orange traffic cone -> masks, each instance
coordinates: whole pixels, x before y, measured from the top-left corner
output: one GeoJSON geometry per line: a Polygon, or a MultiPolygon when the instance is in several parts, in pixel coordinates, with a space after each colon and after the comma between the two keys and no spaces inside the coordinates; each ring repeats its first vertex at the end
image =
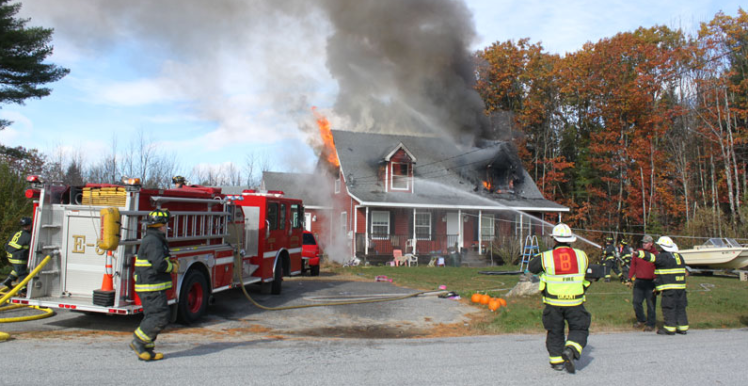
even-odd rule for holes
{"type": "Polygon", "coordinates": [[[112,251],[107,251],[106,262],[106,267],[105,265],[106,270],[104,275],[101,290],[104,291],[114,291],[113,284],[112,255],[112,251]]]}
{"type": "Polygon", "coordinates": [[[102,287],[100,290],[94,290],[93,303],[100,306],[112,306],[114,303],[115,292],[113,286],[112,254],[112,251],[107,251],[105,266],[106,270],[103,276],[102,287]]]}

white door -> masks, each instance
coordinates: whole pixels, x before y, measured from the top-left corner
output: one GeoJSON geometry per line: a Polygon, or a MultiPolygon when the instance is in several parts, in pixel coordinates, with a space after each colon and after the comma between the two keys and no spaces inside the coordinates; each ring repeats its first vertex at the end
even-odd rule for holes
{"type": "Polygon", "coordinates": [[[312,214],[310,213],[303,213],[305,214],[305,218],[304,225],[305,230],[311,232],[312,214]]]}
{"type": "Polygon", "coordinates": [[[455,243],[459,243],[460,224],[459,219],[459,214],[456,212],[447,212],[447,247],[454,247],[455,243]]]}

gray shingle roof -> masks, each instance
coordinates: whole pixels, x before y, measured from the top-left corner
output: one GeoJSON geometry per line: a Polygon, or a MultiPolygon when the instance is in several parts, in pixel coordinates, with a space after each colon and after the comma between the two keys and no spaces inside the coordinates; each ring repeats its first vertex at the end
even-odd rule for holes
{"type": "Polygon", "coordinates": [[[346,183],[351,194],[365,204],[373,206],[448,207],[496,209],[506,207],[530,211],[569,211],[566,207],[544,199],[537,187],[523,167],[512,146],[505,142],[490,142],[483,148],[464,147],[447,138],[375,134],[333,130],[334,141],[346,183]],[[385,193],[383,185],[379,181],[378,170],[384,156],[401,143],[418,159],[414,169],[414,193],[394,192],[385,193]],[[489,174],[496,177],[504,193],[490,193],[483,189],[481,182],[489,174]],[[514,180],[514,187],[508,184],[509,179],[514,180]]]}

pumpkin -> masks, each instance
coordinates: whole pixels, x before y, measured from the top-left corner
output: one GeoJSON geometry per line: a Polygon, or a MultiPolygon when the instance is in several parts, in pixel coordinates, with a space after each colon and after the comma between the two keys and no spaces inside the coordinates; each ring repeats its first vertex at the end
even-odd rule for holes
{"type": "Polygon", "coordinates": [[[489,310],[494,311],[498,310],[502,305],[501,304],[500,299],[492,299],[488,304],[488,306],[489,310]]]}
{"type": "Polygon", "coordinates": [[[484,294],[482,296],[481,294],[480,304],[485,305],[487,305],[491,299],[490,295],[484,294]]]}
{"type": "Polygon", "coordinates": [[[481,298],[481,294],[477,293],[476,293],[471,296],[471,301],[474,303],[480,303],[481,298]]]}
{"type": "Polygon", "coordinates": [[[506,307],[507,306],[507,302],[506,300],[502,298],[498,298],[499,303],[500,302],[502,307],[506,307]]]}

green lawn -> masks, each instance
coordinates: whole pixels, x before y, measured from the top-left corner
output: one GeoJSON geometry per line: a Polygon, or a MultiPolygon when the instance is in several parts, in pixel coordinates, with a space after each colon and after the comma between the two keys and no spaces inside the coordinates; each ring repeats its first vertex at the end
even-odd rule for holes
{"type": "MultiPolygon", "coordinates": [[[[326,268],[334,273],[349,274],[373,280],[377,275],[385,275],[393,280],[393,284],[420,290],[435,290],[441,285],[446,285],[447,289],[459,293],[463,302],[470,303],[470,296],[476,292],[486,292],[493,297],[503,297],[519,280],[519,275],[487,275],[478,273],[490,268],[376,267],[349,267],[332,266],[326,268]]],[[[689,305],[687,309],[690,328],[740,328],[748,326],[748,282],[742,282],[733,277],[719,276],[690,276],[687,283],[689,305]]],[[[608,283],[600,281],[593,283],[587,294],[586,308],[592,315],[592,332],[632,330],[632,325],[635,320],[631,303],[632,295],[629,289],[617,281],[608,283]]],[[[476,305],[477,309],[485,309],[486,317],[476,322],[475,328],[486,334],[542,332],[541,316],[543,308],[540,295],[506,298],[508,305],[497,313],[491,313],[486,306],[476,305]]],[[[663,322],[659,301],[657,312],[658,326],[663,322]]],[[[494,270],[517,270],[517,266],[509,267],[494,268],[494,270]]]]}

